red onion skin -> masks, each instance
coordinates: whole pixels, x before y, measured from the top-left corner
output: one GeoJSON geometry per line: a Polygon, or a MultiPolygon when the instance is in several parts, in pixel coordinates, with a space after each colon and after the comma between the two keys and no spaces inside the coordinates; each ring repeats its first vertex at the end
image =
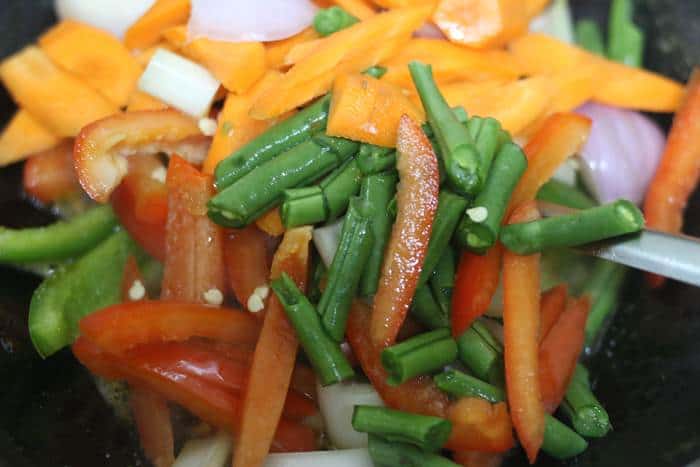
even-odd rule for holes
{"type": "Polygon", "coordinates": [[[659,126],[642,113],[595,103],[588,103],[575,111],[590,118],[593,122],[589,138],[580,156],[581,172],[588,187],[599,202],[606,203],[622,198],[627,199],[638,204],[642,202],[647,189],[662,155],[665,144],[665,136],[659,126]]]}

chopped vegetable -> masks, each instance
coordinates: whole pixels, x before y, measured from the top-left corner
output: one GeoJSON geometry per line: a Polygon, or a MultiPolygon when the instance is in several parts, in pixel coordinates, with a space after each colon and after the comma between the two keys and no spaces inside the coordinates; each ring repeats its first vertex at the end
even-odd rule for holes
{"type": "Polygon", "coordinates": [[[407,115],[413,119],[419,121],[423,119],[420,110],[406,97],[401,88],[385,81],[359,74],[340,75],[335,81],[333,87],[333,97],[330,107],[327,132],[332,136],[339,136],[384,147],[395,147],[398,123],[402,115],[407,115]]]}
{"type": "Polygon", "coordinates": [[[215,171],[216,185],[219,190],[226,188],[258,167],[272,160],[278,156],[309,140],[312,135],[321,131],[325,128],[328,116],[329,97],[322,98],[293,116],[284,120],[270,128],[234,152],[218,164],[215,171]]]}
{"type": "Polygon", "coordinates": [[[477,321],[470,327],[466,329],[458,339],[458,345],[459,359],[480,379],[491,382],[493,384],[503,384],[503,358],[502,360],[503,349],[502,345],[494,339],[489,330],[481,323],[477,321]]]}
{"type": "Polygon", "coordinates": [[[294,284],[287,274],[282,274],[280,278],[273,281],[271,286],[280,301],[297,333],[300,342],[318,374],[322,384],[327,385],[337,383],[353,376],[354,372],[342,352],[339,345],[326,335],[321,323],[319,316],[313,306],[294,284]]]}
{"type": "Polygon", "coordinates": [[[449,409],[448,416],[453,425],[453,436],[450,442],[458,444],[462,450],[473,450],[485,452],[502,452],[506,451],[514,446],[514,441],[512,433],[513,429],[507,407],[504,402],[493,404],[479,397],[464,397],[455,402],[449,409]]]}
{"type": "MultiPolygon", "coordinates": [[[[257,342],[250,373],[250,379],[244,401],[241,429],[234,455],[234,466],[242,466],[259,465],[269,450],[273,441],[275,427],[280,419],[285,398],[291,381],[298,348],[298,341],[290,322],[285,315],[283,305],[273,295],[269,300],[259,340],[257,342]]],[[[311,238],[310,228],[301,228],[288,231],[274,257],[270,275],[273,279],[283,274],[289,274],[298,286],[304,289],[307,282],[307,272],[309,260],[309,242],[311,238]]]]}
{"type": "Polygon", "coordinates": [[[634,67],[641,67],[644,49],[645,35],[633,22],[633,2],[630,0],[613,0],[611,4],[608,26],[608,55],[610,59],[634,67]]]}
{"type": "Polygon", "coordinates": [[[444,372],[434,377],[435,384],[442,390],[454,396],[471,398],[472,397],[478,397],[486,400],[492,403],[500,402],[505,400],[505,393],[502,389],[482,381],[461,371],[452,369],[444,372]]]}
{"type": "Polygon", "coordinates": [[[361,20],[365,20],[372,16],[376,13],[375,7],[370,0],[333,0],[333,2],[350,14],[361,20]]]}
{"type": "Polygon", "coordinates": [[[411,306],[410,313],[413,318],[429,329],[434,329],[449,328],[449,315],[445,313],[443,309],[438,303],[429,285],[425,284],[417,287],[411,306]]]}
{"type": "Polygon", "coordinates": [[[457,264],[456,252],[451,248],[447,248],[444,252],[433,272],[430,282],[430,286],[434,296],[440,307],[443,314],[448,317],[451,313],[451,305],[452,293],[455,283],[455,276],[457,264]]]}
{"type": "Polygon", "coordinates": [[[268,236],[255,226],[249,226],[243,229],[225,231],[223,250],[227,276],[229,284],[237,300],[250,311],[250,301],[258,288],[266,286],[269,275],[270,265],[268,259],[267,244],[268,236]]]}
{"type": "Polygon", "coordinates": [[[558,321],[565,310],[567,305],[568,292],[568,288],[567,284],[563,283],[546,291],[541,294],[541,317],[539,337],[540,346],[551,330],[558,321]]]}
{"type": "Polygon", "coordinates": [[[370,200],[364,200],[356,197],[351,199],[348,212],[344,219],[339,245],[328,272],[326,286],[321,296],[318,306],[318,312],[321,316],[321,322],[327,334],[337,342],[341,342],[344,338],[347,319],[354,298],[357,292],[362,274],[372,249],[373,239],[371,228],[371,223],[373,207],[370,200]]]}
{"type": "Polygon", "coordinates": [[[542,186],[537,193],[537,199],[543,201],[568,207],[575,209],[585,209],[594,207],[597,204],[586,194],[577,188],[555,179],[551,179],[542,186]]]}
{"type": "Polygon", "coordinates": [[[47,279],[35,290],[29,309],[28,326],[31,339],[38,353],[43,357],[47,357],[73,342],[78,335],[78,323],[81,318],[100,308],[117,303],[121,300],[121,284],[123,267],[128,257],[135,253],[136,247],[125,232],[117,231],[77,261],[57,271],[47,279]],[[100,278],[97,288],[95,283],[96,276],[100,278]]]}
{"type": "Polygon", "coordinates": [[[574,31],[571,11],[568,0],[553,0],[547,8],[530,23],[529,31],[535,31],[550,35],[568,43],[574,43],[574,31]]]}
{"type": "Polygon", "coordinates": [[[58,68],[40,48],[33,46],[29,46],[4,59],[0,64],[0,78],[15,102],[55,135],[63,137],[74,137],[79,133],[82,127],[94,121],[112,114],[118,111],[118,106],[109,101],[100,94],[69,73],[58,68]]]}
{"type": "Polygon", "coordinates": [[[138,387],[131,387],[129,401],[135,421],[135,424],[139,434],[140,443],[146,457],[152,462],[155,467],[162,467],[171,466],[175,460],[172,426],[169,409],[167,405],[167,401],[152,391],[138,387]]]}
{"type": "Polygon", "coordinates": [[[419,375],[428,374],[440,369],[446,365],[453,363],[457,357],[457,344],[451,337],[448,329],[440,329],[431,332],[420,334],[383,350],[381,356],[382,363],[389,376],[387,382],[391,385],[399,385],[419,375]]]}
{"type": "Polygon", "coordinates": [[[284,190],[306,185],[340,165],[358,150],[357,143],[340,138],[334,138],[321,134],[293,148],[277,157],[257,167],[233,184],[221,191],[209,201],[209,216],[219,224],[230,227],[240,228],[252,222],[282,200],[284,190]]]}
{"type": "Polygon", "coordinates": [[[462,219],[458,231],[459,241],[473,251],[482,254],[492,247],[498,238],[502,222],[507,209],[510,196],[527,168],[527,161],[520,147],[513,143],[505,143],[498,153],[482,190],[473,202],[471,207],[462,219]],[[479,215],[478,210],[483,210],[485,215],[479,215]]]}
{"type": "Polygon", "coordinates": [[[118,39],[99,29],[71,20],[64,20],[51,28],[40,37],[38,42],[43,52],[56,64],[77,77],[118,106],[126,105],[141,73],[141,68],[129,51],[118,39]]]}
{"type": "Polygon", "coordinates": [[[0,134],[0,167],[16,162],[28,157],[32,154],[50,149],[59,143],[59,138],[41,124],[25,110],[18,110],[4,128],[0,134]]]}
{"type": "Polygon", "coordinates": [[[138,89],[195,118],[202,118],[208,112],[221,83],[204,67],[179,55],[164,49],[158,49],[149,62],[138,83],[138,89]],[[182,92],[184,88],[188,92],[182,92]]]}
{"type": "Polygon", "coordinates": [[[167,28],[185,23],[190,15],[190,0],[156,0],[152,6],[133,24],[129,28],[125,33],[124,42],[129,49],[144,49],[157,43],[161,37],[161,33],[167,28]]]}
{"type": "Polygon", "coordinates": [[[57,18],[64,20],[68,19],[82,22],[107,31],[122,40],[128,28],[151,7],[155,0],[128,0],[115,4],[108,1],[96,1],[86,2],[82,0],[58,0],[53,3],[57,18]]]}
{"type": "Polygon", "coordinates": [[[644,228],[644,219],[642,214],[636,206],[628,201],[620,200],[609,204],[578,211],[574,214],[551,217],[545,219],[523,223],[512,223],[504,228],[500,237],[503,244],[507,249],[521,255],[537,253],[550,248],[577,246],[621,235],[638,232],[644,228]]]}
{"type": "Polygon", "coordinates": [[[211,221],[206,215],[207,202],[213,191],[210,177],[201,173],[178,156],[174,156],[170,162],[167,175],[168,201],[168,217],[166,227],[166,250],[165,254],[162,298],[195,303],[207,303],[213,305],[221,305],[225,288],[225,272],[223,248],[224,242],[222,229],[211,221]]]}
{"type": "Polygon", "coordinates": [[[232,443],[230,435],[224,431],[220,431],[216,434],[206,438],[198,438],[187,441],[182,447],[174,464],[167,464],[173,467],[223,467],[227,462],[230,456],[232,448],[232,443]]]}
{"type": "MultiPolygon", "coordinates": [[[[513,424],[530,462],[534,463],[543,441],[545,426],[544,413],[538,379],[538,357],[540,318],[540,275],[538,255],[521,256],[506,250],[503,257],[504,323],[506,386],[513,424]]],[[[527,203],[519,207],[509,218],[509,223],[535,220],[539,216],[534,203],[527,203]]]]}
{"type": "Polygon", "coordinates": [[[393,344],[407,313],[417,286],[428,245],[433,222],[438,203],[439,177],[436,156],[417,123],[407,116],[403,116],[399,125],[397,145],[397,166],[400,182],[397,194],[398,213],[386,251],[379,287],[374,302],[371,327],[371,340],[375,346],[385,347],[393,344]]]}
{"type": "Polygon", "coordinates": [[[374,465],[403,465],[409,467],[457,467],[458,464],[436,454],[426,452],[410,444],[398,443],[391,443],[378,436],[371,435],[369,438],[369,453],[374,465]]]}
{"type": "Polygon", "coordinates": [[[320,10],[316,13],[313,22],[313,26],[322,38],[338,31],[346,28],[358,22],[358,18],[357,18],[339,6],[334,6],[329,8],[320,10]]]}
{"type": "MultiPolygon", "coordinates": [[[[649,227],[671,233],[680,233],[683,223],[683,214],[689,197],[696,187],[700,176],[700,105],[700,70],[695,69],[690,78],[685,98],[681,107],[676,114],[660,164],[653,178],[644,202],[644,212],[649,227]]],[[[659,286],[664,282],[657,275],[650,278],[651,286],[659,286]]]]}
{"type": "Polygon", "coordinates": [[[82,129],[75,142],[74,153],[75,166],[81,185],[91,198],[104,204],[126,174],[128,166],[126,156],[148,152],[157,152],[176,153],[193,163],[202,163],[209,139],[203,136],[194,121],[174,110],[162,110],[160,111],[144,111],[119,114],[94,122],[82,129]]]}
{"type": "Polygon", "coordinates": [[[587,284],[585,285],[584,292],[592,298],[592,304],[585,327],[586,341],[586,345],[589,349],[593,347],[602,333],[603,327],[616,309],[618,304],[620,291],[625,279],[627,271],[625,267],[612,262],[600,260],[596,265],[587,284]]]}
{"type": "Polygon", "coordinates": [[[453,336],[460,336],[474,321],[488,310],[499,283],[501,267],[502,247],[498,244],[481,256],[468,252],[464,252],[460,260],[455,280],[455,287],[453,291],[451,321],[453,336]]]}
{"type": "Polygon", "coordinates": [[[268,67],[277,70],[286,67],[285,58],[292,49],[297,45],[317,40],[318,39],[318,35],[312,26],[289,38],[276,41],[265,42],[266,52],[266,62],[268,67]]]}
{"type": "Polygon", "coordinates": [[[52,148],[32,155],[24,164],[23,175],[23,188],[28,195],[44,204],[48,204],[81,196],[81,192],[73,165],[73,143],[68,140],[52,148]]]}
{"type": "Polygon", "coordinates": [[[561,406],[562,411],[570,420],[577,432],[582,435],[588,437],[603,437],[612,429],[607,412],[597,399],[591,390],[587,371],[584,366],[578,365],[575,370],[571,381],[568,387],[564,401],[561,406]]]}
{"type": "Polygon", "coordinates": [[[366,406],[360,405],[355,407],[352,419],[352,425],[355,430],[379,436],[390,442],[395,442],[412,444],[425,451],[433,452],[439,450],[446,442],[450,435],[451,425],[449,421],[441,418],[407,413],[382,407],[366,406]]]}
{"type": "Polygon", "coordinates": [[[598,23],[592,20],[579,20],[576,24],[575,32],[576,36],[576,43],[581,47],[590,52],[600,56],[605,56],[605,46],[602,32],[598,23]]]}

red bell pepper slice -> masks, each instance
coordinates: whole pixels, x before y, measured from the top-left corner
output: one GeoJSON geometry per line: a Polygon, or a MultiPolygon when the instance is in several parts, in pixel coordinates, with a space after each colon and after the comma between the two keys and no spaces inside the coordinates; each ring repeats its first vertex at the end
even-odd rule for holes
{"type": "Polygon", "coordinates": [[[81,189],[73,165],[73,143],[69,139],[55,147],[33,155],[28,158],[24,165],[23,172],[23,186],[26,193],[44,204],[48,204],[65,199],[80,193],[81,189]]]}
{"type": "Polygon", "coordinates": [[[155,467],[170,467],[174,462],[174,439],[169,408],[165,399],[151,390],[132,386],[129,399],[142,450],[155,467]]]}
{"type": "Polygon", "coordinates": [[[223,294],[225,290],[225,274],[223,252],[223,229],[212,222],[207,215],[207,203],[214,191],[210,176],[204,175],[180,157],[174,156],[170,161],[167,177],[168,199],[168,217],[166,227],[166,249],[161,298],[190,302],[208,303],[205,294],[212,289],[223,294]]]}
{"type": "Polygon", "coordinates": [[[76,171],[81,185],[87,194],[97,202],[104,203],[108,201],[110,195],[120,183],[127,172],[127,155],[163,152],[169,154],[177,153],[194,163],[200,163],[204,160],[211,140],[202,134],[194,120],[172,109],[162,110],[119,113],[95,122],[83,128],[76,138],[73,157],[76,171]]]}
{"type": "MultiPolygon", "coordinates": [[[[531,463],[534,463],[543,440],[545,416],[542,403],[538,378],[538,358],[540,323],[540,255],[521,256],[504,249],[503,281],[504,303],[503,319],[504,323],[504,353],[507,395],[514,427],[531,463]]],[[[529,202],[516,209],[509,219],[509,223],[528,222],[536,219],[540,216],[534,202],[529,202]]]]}
{"type": "Polygon", "coordinates": [[[554,412],[563,399],[574,372],[578,360],[584,346],[585,338],[585,325],[590,307],[590,300],[585,297],[580,299],[569,299],[565,310],[540,345],[539,354],[539,379],[544,407],[550,413],[554,412]]]}
{"type": "Polygon", "coordinates": [[[397,215],[387,247],[382,271],[372,313],[370,333],[374,345],[386,347],[394,343],[407,314],[415,292],[428,246],[438,202],[439,178],[437,159],[430,143],[418,124],[409,117],[405,115],[401,117],[397,134],[397,167],[400,179],[397,195],[397,215]]]}
{"type": "Polygon", "coordinates": [[[540,344],[542,343],[562,314],[566,309],[568,293],[568,288],[567,284],[561,284],[546,291],[541,294],[541,314],[539,340],[540,344]]]}
{"type": "Polygon", "coordinates": [[[248,300],[256,288],[267,284],[270,271],[267,248],[269,236],[260,230],[254,224],[243,229],[227,230],[224,239],[224,255],[227,277],[231,288],[238,302],[247,307],[248,300]]]}
{"type": "MultiPolygon", "coordinates": [[[[644,212],[648,227],[671,233],[680,233],[683,225],[683,215],[689,197],[697,186],[700,179],[700,68],[695,68],[688,83],[684,101],[676,113],[663,156],[648,190],[644,204],[644,212]]],[[[649,275],[648,280],[653,287],[661,286],[665,281],[661,276],[649,275]]]]}
{"type": "Polygon", "coordinates": [[[450,440],[452,444],[459,445],[460,449],[475,450],[482,452],[502,452],[506,451],[514,446],[511,421],[506,404],[504,403],[493,404],[481,398],[462,398],[450,406],[448,413],[448,419],[454,424],[450,440]]]}
{"type": "MultiPolygon", "coordinates": [[[[274,445],[273,440],[275,427],[280,419],[285,399],[289,389],[299,344],[294,329],[289,322],[282,306],[274,294],[269,299],[260,336],[256,346],[250,373],[250,381],[245,395],[241,431],[234,450],[233,467],[252,467],[262,465],[267,454],[274,445]]],[[[312,232],[311,227],[301,227],[286,232],[273,260],[271,278],[277,278],[285,271],[303,291],[305,289],[309,260],[309,248],[312,232]]]]}
{"type": "Polygon", "coordinates": [[[206,305],[163,301],[141,301],[111,306],[88,315],[80,321],[80,329],[82,336],[99,346],[102,350],[116,354],[145,343],[176,341],[183,341],[193,337],[202,337],[235,344],[254,344],[257,340],[259,332],[259,323],[247,313],[232,309],[211,307],[206,305]]]}
{"type": "Polygon", "coordinates": [[[462,254],[456,275],[452,299],[452,312],[451,316],[452,332],[455,337],[459,337],[473,322],[488,310],[499,283],[502,259],[502,248],[501,244],[496,244],[483,255],[478,255],[468,252],[462,254]]]}

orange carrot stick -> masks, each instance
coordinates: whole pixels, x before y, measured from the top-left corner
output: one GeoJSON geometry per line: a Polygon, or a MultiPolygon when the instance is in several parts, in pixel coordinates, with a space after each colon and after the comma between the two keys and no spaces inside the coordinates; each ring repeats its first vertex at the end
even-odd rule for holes
{"type": "Polygon", "coordinates": [[[566,309],[568,293],[568,287],[565,283],[554,287],[541,294],[541,322],[539,336],[539,342],[542,343],[552,328],[559,319],[561,315],[566,309]]]}
{"type": "Polygon", "coordinates": [[[375,346],[385,347],[393,344],[406,316],[415,292],[430,237],[437,204],[439,185],[439,176],[436,156],[430,144],[418,124],[405,114],[399,122],[397,145],[397,167],[401,181],[397,193],[398,212],[387,247],[377,293],[375,295],[371,327],[371,339],[375,346]]]}
{"type": "MultiPolygon", "coordinates": [[[[505,249],[503,258],[504,324],[504,356],[506,377],[507,395],[514,427],[531,463],[535,462],[544,437],[544,414],[538,379],[538,358],[540,319],[540,282],[539,255],[520,256],[505,249]]],[[[540,216],[534,202],[529,202],[518,207],[509,219],[509,223],[528,222],[536,219],[540,216]]]]}
{"type": "Polygon", "coordinates": [[[585,297],[581,299],[569,299],[564,312],[541,343],[539,351],[539,380],[544,408],[549,413],[554,412],[563,399],[575,369],[579,357],[583,349],[585,338],[585,325],[590,307],[590,300],[585,297]]]}
{"type": "Polygon", "coordinates": [[[0,166],[4,166],[21,160],[32,154],[52,148],[59,143],[59,138],[41,124],[26,111],[20,109],[14,115],[0,135],[0,166]]]}
{"type": "Polygon", "coordinates": [[[314,29],[310,27],[295,35],[289,38],[265,43],[266,51],[266,61],[268,68],[275,69],[279,69],[285,67],[285,58],[287,55],[296,45],[305,43],[316,40],[319,36],[314,29]]]}
{"type": "Polygon", "coordinates": [[[227,276],[231,287],[239,303],[248,308],[249,300],[255,289],[267,284],[270,270],[267,252],[267,242],[268,236],[253,225],[241,229],[227,230],[224,241],[224,253],[227,276]]]}
{"type": "Polygon", "coordinates": [[[255,221],[258,228],[272,237],[277,237],[283,234],[286,230],[282,222],[279,208],[273,208],[255,221]]]}
{"type": "Polygon", "coordinates": [[[453,290],[451,319],[453,336],[458,337],[479,317],[486,312],[498,287],[501,269],[502,247],[498,243],[483,256],[467,252],[463,253],[456,273],[455,286],[453,290]]]}
{"type": "Polygon", "coordinates": [[[185,24],[189,18],[190,8],[190,0],[157,0],[153,6],[127,30],[124,40],[126,46],[132,49],[144,49],[158,42],[161,37],[161,32],[170,27],[185,24]]]}
{"type": "MultiPolygon", "coordinates": [[[[675,116],[662,159],[648,190],[644,205],[644,212],[648,227],[672,233],[681,233],[683,222],[683,215],[689,195],[696,189],[700,175],[700,69],[695,68],[688,85],[685,100],[675,116]]],[[[649,276],[650,282],[653,286],[660,286],[665,280],[659,276],[649,276]]]]}
{"type": "Polygon", "coordinates": [[[450,439],[450,445],[456,445],[465,450],[477,450],[483,452],[502,452],[506,451],[514,446],[512,431],[513,430],[506,403],[492,404],[484,399],[468,397],[460,399],[451,405],[448,411],[448,419],[454,424],[450,439]]]}
{"type": "MultiPolygon", "coordinates": [[[[255,351],[244,401],[240,432],[235,448],[233,459],[233,467],[255,467],[261,465],[271,447],[277,424],[280,419],[294,368],[298,346],[296,334],[277,298],[273,295],[269,300],[261,333],[255,351]]],[[[304,227],[287,231],[273,261],[271,278],[279,277],[283,271],[291,276],[300,288],[304,290],[307,278],[309,243],[311,239],[311,227],[304,227]]]]}

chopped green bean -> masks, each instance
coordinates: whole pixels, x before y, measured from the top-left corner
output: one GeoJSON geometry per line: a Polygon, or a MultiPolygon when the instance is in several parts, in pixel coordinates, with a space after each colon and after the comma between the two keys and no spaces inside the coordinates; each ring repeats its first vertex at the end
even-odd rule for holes
{"type": "Polygon", "coordinates": [[[428,285],[422,285],[417,287],[410,310],[411,316],[430,329],[448,328],[450,324],[449,316],[443,310],[434,297],[433,293],[428,285]]]}
{"type": "Polygon", "coordinates": [[[583,293],[591,296],[592,300],[592,305],[587,319],[585,331],[586,335],[586,346],[590,348],[595,344],[599,337],[604,324],[612,313],[616,309],[621,288],[625,278],[627,269],[625,267],[609,261],[603,260],[598,260],[589,280],[585,286],[583,293]]]}
{"type": "Polygon", "coordinates": [[[585,19],[577,21],[575,29],[576,41],[578,45],[592,53],[602,56],[605,56],[605,46],[601,29],[597,22],[585,19]]]}
{"type": "Polygon", "coordinates": [[[439,329],[429,332],[420,334],[383,350],[381,356],[381,361],[388,374],[387,382],[391,385],[398,385],[418,375],[428,374],[440,369],[457,359],[457,344],[452,338],[448,329],[439,329]]]}
{"type": "Polygon", "coordinates": [[[392,149],[364,143],[361,146],[356,158],[359,168],[363,175],[369,175],[396,168],[396,152],[392,149]]]}
{"type": "Polygon", "coordinates": [[[501,137],[502,131],[500,123],[497,119],[490,118],[484,118],[480,127],[478,135],[474,138],[475,146],[480,158],[479,167],[480,175],[480,179],[484,181],[487,179],[493,160],[501,146],[501,137]]]}
{"type": "Polygon", "coordinates": [[[644,44],[645,39],[643,31],[633,23],[633,0],[613,0],[611,4],[608,25],[608,57],[612,60],[634,67],[640,67],[642,63],[644,44]]]}
{"type": "Polygon", "coordinates": [[[504,378],[503,373],[503,369],[502,346],[497,342],[486,328],[481,323],[475,322],[472,326],[465,331],[457,340],[458,346],[458,355],[460,360],[480,379],[491,382],[493,384],[501,384],[504,378]]]}
{"type": "Polygon", "coordinates": [[[438,388],[447,393],[461,397],[478,397],[487,400],[492,403],[497,403],[505,400],[505,394],[502,389],[458,370],[453,369],[444,372],[434,377],[434,381],[438,388]]]}
{"type": "Polygon", "coordinates": [[[455,251],[448,247],[444,252],[441,258],[433,272],[430,283],[433,293],[444,315],[450,316],[452,292],[455,282],[456,264],[457,260],[455,251]]]}
{"type": "Polygon", "coordinates": [[[399,466],[406,467],[459,467],[459,465],[451,461],[446,458],[433,453],[425,452],[412,445],[404,443],[391,443],[378,436],[370,435],[368,445],[370,457],[376,467],[395,467],[399,466]]]}
{"type": "Polygon", "coordinates": [[[566,393],[565,398],[561,406],[562,411],[570,420],[575,430],[584,437],[604,437],[612,428],[607,412],[592,392],[585,368],[580,365],[578,365],[574,376],[571,381],[566,393]]]}
{"type": "Polygon", "coordinates": [[[356,159],[350,159],[344,164],[324,179],[319,185],[322,189],[328,212],[328,220],[334,220],[347,209],[350,198],[359,192],[362,176],[356,159]]]}
{"type": "Polygon", "coordinates": [[[388,71],[386,67],[378,66],[373,66],[364,70],[363,74],[379,79],[388,71]]]}
{"type": "Polygon", "coordinates": [[[316,14],[313,21],[313,27],[320,36],[324,37],[351,26],[359,21],[356,17],[352,15],[342,8],[338,6],[333,6],[328,8],[319,10],[316,14]]]}
{"type": "Polygon", "coordinates": [[[576,187],[567,184],[557,180],[551,179],[541,187],[537,195],[537,199],[543,201],[568,207],[576,209],[585,209],[597,206],[597,203],[587,195],[576,187]]]}
{"type": "Polygon", "coordinates": [[[354,409],[352,420],[352,426],[357,431],[377,435],[391,442],[398,442],[412,444],[425,451],[433,452],[440,449],[446,443],[451,431],[451,424],[448,420],[441,418],[404,412],[382,407],[357,405],[354,409]]]}
{"type": "Polygon", "coordinates": [[[284,190],[284,198],[280,210],[280,214],[282,221],[286,228],[291,228],[303,225],[312,225],[323,221],[328,218],[328,213],[322,190],[320,186],[312,186],[308,187],[296,188],[284,190]]]}

